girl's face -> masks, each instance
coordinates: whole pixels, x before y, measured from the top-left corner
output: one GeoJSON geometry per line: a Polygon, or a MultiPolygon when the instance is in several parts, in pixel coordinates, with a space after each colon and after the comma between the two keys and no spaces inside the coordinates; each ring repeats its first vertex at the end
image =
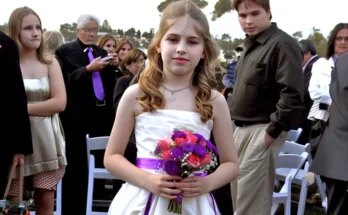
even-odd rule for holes
{"type": "Polygon", "coordinates": [[[204,58],[204,42],[202,38],[197,34],[196,29],[202,27],[196,21],[187,17],[183,17],[178,19],[175,23],[166,33],[161,40],[160,45],[157,49],[158,52],[161,53],[161,57],[163,62],[163,72],[172,74],[170,75],[181,76],[192,75],[194,70],[198,64],[200,60],[204,58]]]}
{"type": "Polygon", "coordinates": [[[114,40],[110,39],[106,41],[103,47],[103,49],[107,51],[109,53],[115,53],[116,49],[116,44],[114,40]]]}
{"type": "Polygon", "coordinates": [[[132,48],[130,44],[128,43],[126,43],[126,45],[125,43],[119,51],[118,55],[120,60],[122,61],[127,54],[132,48]]]}
{"type": "Polygon", "coordinates": [[[144,56],[142,55],[141,55],[129,65],[126,65],[126,68],[131,72],[134,74],[137,74],[140,68],[143,64],[145,60],[144,56]]]}
{"type": "Polygon", "coordinates": [[[25,49],[38,49],[40,46],[42,35],[41,25],[39,19],[34,15],[31,14],[26,16],[22,19],[20,34],[19,38],[22,45],[25,49]]]}

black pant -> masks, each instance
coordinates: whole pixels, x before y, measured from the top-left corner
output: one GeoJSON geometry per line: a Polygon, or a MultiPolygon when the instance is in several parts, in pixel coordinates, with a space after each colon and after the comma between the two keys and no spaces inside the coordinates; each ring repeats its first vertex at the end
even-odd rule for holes
{"type": "Polygon", "coordinates": [[[85,130],[77,127],[76,126],[75,130],[63,124],[65,133],[66,145],[66,152],[67,162],[66,171],[62,183],[62,214],[65,215],[75,214],[78,215],[85,215],[86,213],[87,192],[88,182],[88,172],[86,138],[85,130]]]}
{"type": "MultiPolygon", "coordinates": [[[[61,118],[64,130],[66,142],[66,149],[67,165],[65,174],[63,178],[62,191],[62,214],[65,215],[85,215],[86,213],[87,198],[88,178],[88,170],[87,151],[86,136],[88,133],[90,137],[105,136],[109,136],[112,128],[113,116],[104,113],[102,111],[94,113],[96,114],[88,117],[90,118],[76,117],[77,113],[73,114],[61,114],[61,118]]],[[[105,185],[105,180],[96,180],[94,186],[94,195],[99,197],[102,192],[105,185]]],[[[94,153],[97,167],[103,167],[103,163],[104,151],[98,151],[94,153]]]]}
{"type": "Polygon", "coordinates": [[[322,120],[315,120],[317,121],[313,121],[311,130],[310,137],[311,150],[312,158],[314,158],[320,142],[325,130],[327,124],[328,123],[322,120]]]}
{"type": "Polygon", "coordinates": [[[348,181],[343,181],[329,178],[325,177],[321,177],[326,184],[326,194],[328,199],[327,204],[327,215],[347,215],[348,213],[348,181]]]}
{"type": "MultiPolygon", "coordinates": [[[[212,192],[213,195],[220,213],[222,214],[220,215],[229,215],[233,214],[232,197],[231,195],[230,184],[227,184],[217,189],[212,192]]],[[[212,134],[210,141],[215,145],[215,142],[214,137],[212,134]]]]}

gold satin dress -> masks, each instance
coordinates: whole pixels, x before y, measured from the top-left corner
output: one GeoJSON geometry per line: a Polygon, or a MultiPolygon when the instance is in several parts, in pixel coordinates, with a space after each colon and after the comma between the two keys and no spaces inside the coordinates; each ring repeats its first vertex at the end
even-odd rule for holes
{"type": "MultiPolygon", "coordinates": [[[[30,120],[33,148],[33,154],[25,157],[25,161],[24,176],[33,176],[33,187],[50,190],[55,190],[56,185],[61,180],[64,175],[67,162],[65,151],[65,141],[63,129],[58,114],[54,114],[53,116],[41,117],[43,116],[30,116],[30,120]]],[[[23,79],[28,100],[28,104],[42,102],[50,98],[50,86],[48,77],[45,77],[37,79],[23,79]]],[[[11,193],[15,195],[17,192],[18,185],[15,180],[11,184],[11,193]]],[[[18,174],[14,177],[18,179],[18,174]]]]}

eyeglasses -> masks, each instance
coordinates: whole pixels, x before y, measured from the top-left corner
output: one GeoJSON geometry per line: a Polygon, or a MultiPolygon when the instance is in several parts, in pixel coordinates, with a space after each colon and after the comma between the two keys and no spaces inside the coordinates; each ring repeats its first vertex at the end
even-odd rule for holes
{"type": "Polygon", "coordinates": [[[139,59],[134,61],[131,63],[137,64],[135,65],[141,66],[144,62],[146,60],[142,59],[139,59]]]}
{"type": "Polygon", "coordinates": [[[336,40],[340,42],[340,41],[345,40],[343,41],[348,42],[348,37],[345,37],[340,36],[336,37],[336,40]]]}
{"type": "Polygon", "coordinates": [[[98,32],[98,28],[83,28],[83,29],[85,33],[90,33],[88,34],[93,33],[97,33],[98,32]]]}

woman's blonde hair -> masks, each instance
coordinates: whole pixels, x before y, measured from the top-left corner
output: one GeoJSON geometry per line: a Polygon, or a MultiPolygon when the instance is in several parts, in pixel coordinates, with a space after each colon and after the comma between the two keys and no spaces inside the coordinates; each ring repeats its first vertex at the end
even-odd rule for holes
{"type": "Polygon", "coordinates": [[[47,31],[43,33],[43,38],[46,49],[46,51],[50,54],[54,54],[56,49],[63,44],[64,44],[65,40],[63,34],[59,31],[47,31]]]}
{"type": "Polygon", "coordinates": [[[197,86],[198,90],[197,94],[195,98],[196,102],[195,110],[200,114],[202,122],[205,122],[212,118],[213,114],[213,107],[210,101],[212,88],[216,88],[217,85],[214,73],[214,69],[219,55],[219,52],[216,44],[213,40],[210,33],[208,20],[202,11],[190,0],[181,0],[172,3],[166,7],[162,14],[159,29],[152,40],[148,50],[149,65],[142,74],[139,81],[139,88],[146,94],[138,98],[138,101],[144,112],[151,112],[165,107],[165,99],[159,88],[163,82],[164,78],[163,69],[163,64],[160,53],[157,52],[157,48],[160,44],[162,38],[174,23],[168,20],[176,20],[186,16],[194,20],[200,24],[200,28],[195,29],[198,35],[203,39],[204,45],[204,59],[201,59],[194,71],[192,85],[197,86]]]}
{"type": "Polygon", "coordinates": [[[113,40],[115,42],[115,46],[117,43],[115,39],[112,35],[108,34],[104,34],[106,35],[101,36],[97,42],[96,45],[101,48],[103,48],[103,47],[108,40],[113,40]]]}
{"type": "Polygon", "coordinates": [[[35,11],[28,7],[21,7],[16,9],[15,9],[10,16],[10,18],[8,24],[8,32],[10,37],[17,43],[19,50],[20,54],[24,53],[23,52],[23,47],[20,40],[20,34],[22,26],[22,21],[25,16],[32,15],[36,16],[39,20],[41,29],[41,40],[39,48],[36,50],[38,59],[41,62],[46,64],[50,64],[52,62],[51,61],[45,58],[44,55],[45,48],[42,31],[42,23],[40,18],[35,11]]]}

